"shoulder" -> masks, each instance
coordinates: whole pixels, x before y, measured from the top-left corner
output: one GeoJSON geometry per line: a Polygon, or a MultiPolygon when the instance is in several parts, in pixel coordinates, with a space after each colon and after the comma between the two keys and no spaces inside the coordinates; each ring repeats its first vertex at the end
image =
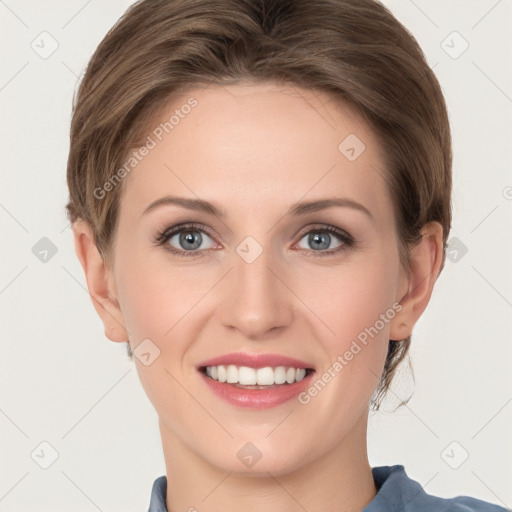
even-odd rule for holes
{"type": "Polygon", "coordinates": [[[373,476],[378,492],[376,496],[363,512],[390,512],[399,510],[403,512],[427,512],[431,511],[442,512],[504,512],[508,510],[498,505],[467,496],[459,496],[452,498],[444,498],[433,496],[425,492],[422,486],[414,480],[408,477],[403,466],[397,465],[393,466],[384,466],[372,468],[373,476]]]}

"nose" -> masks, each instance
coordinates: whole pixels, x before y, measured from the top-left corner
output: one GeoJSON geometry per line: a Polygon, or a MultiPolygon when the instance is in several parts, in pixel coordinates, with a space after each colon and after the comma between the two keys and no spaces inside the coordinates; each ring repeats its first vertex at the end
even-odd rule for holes
{"type": "Polygon", "coordinates": [[[270,251],[265,250],[252,262],[247,261],[237,253],[234,253],[234,267],[228,275],[222,289],[222,297],[219,302],[218,314],[223,325],[229,328],[238,330],[245,339],[264,340],[267,335],[274,337],[279,328],[283,329],[291,323],[293,315],[293,294],[286,286],[286,278],[283,267],[278,265],[271,257],[270,251]]]}

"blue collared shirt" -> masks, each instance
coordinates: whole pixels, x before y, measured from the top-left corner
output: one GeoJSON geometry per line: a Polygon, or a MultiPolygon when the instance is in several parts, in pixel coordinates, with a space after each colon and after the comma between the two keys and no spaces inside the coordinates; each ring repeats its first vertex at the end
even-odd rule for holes
{"type": "MultiPolygon", "coordinates": [[[[361,512],[504,512],[508,509],[484,501],[469,497],[463,496],[448,499],[432,496],[426,493],[419,483],[409,478],[401,464],[392,466],[384,466],[372,468],[373,477],[378,491],[373,500],[361,512]]],[[[152,490],[149,512],[168,512],[166,505],[166,498],[167,480],[165,475],[155,479],[152,490]]]]}

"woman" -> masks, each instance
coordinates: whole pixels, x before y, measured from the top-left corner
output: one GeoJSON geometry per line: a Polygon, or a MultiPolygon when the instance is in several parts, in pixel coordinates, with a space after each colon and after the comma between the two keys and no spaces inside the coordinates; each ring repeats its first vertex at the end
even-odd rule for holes
{"type": "Polygon", "coordinates": [[[411,330],[428,304],[436,280],[443,267],[451,217],[451,144],[447,113],[440,87],[415,40],[382,5],[372,0],[144,0],[133,5],[99,45],[83,78],[74,108],[68,166],[69,204],[76,248],[94,304],[110,341],[127,342],[144,388],[158,414],[167,474],[155,481],[149,511],[315,510],[504,510],[497,506],[465,496],[447,500],[430,496],[398,466],[372,468],[368,461],[366,436],[369,407],[378,407],[410,345],[411,330]]]}

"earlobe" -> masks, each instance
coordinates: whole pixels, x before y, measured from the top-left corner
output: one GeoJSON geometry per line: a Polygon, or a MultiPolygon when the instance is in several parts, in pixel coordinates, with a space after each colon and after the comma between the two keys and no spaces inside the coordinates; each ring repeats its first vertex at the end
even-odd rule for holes
{"type": "Polygon", "coordinates": [[[409,337],[414,326],[426,308],[431,296],[435,282],[442,268],[444,259],[443,236],[443,229],[440,223],[433,221],[425,225],[421,231],[422,238],[419,243],[411,249],[411,268],[406,280],[405,290],[401,290],[401,294],[397,299],[402,307],[401,312],[392,320],[390,328],[390,340],[401,340],[409,337]]]}
{"type": "Polygon", "coordinates": [[[80,220],[74,222],[72,227],[74,240],[75,251],[84,271],[90,296],[96,310],[102,321],[107,338],[115,342],[126,342],[128,337],[119,303],[116,296],[115,284],[112,273],[105,262],[96,245],[92,228],[86,221],[80,220]]]}

